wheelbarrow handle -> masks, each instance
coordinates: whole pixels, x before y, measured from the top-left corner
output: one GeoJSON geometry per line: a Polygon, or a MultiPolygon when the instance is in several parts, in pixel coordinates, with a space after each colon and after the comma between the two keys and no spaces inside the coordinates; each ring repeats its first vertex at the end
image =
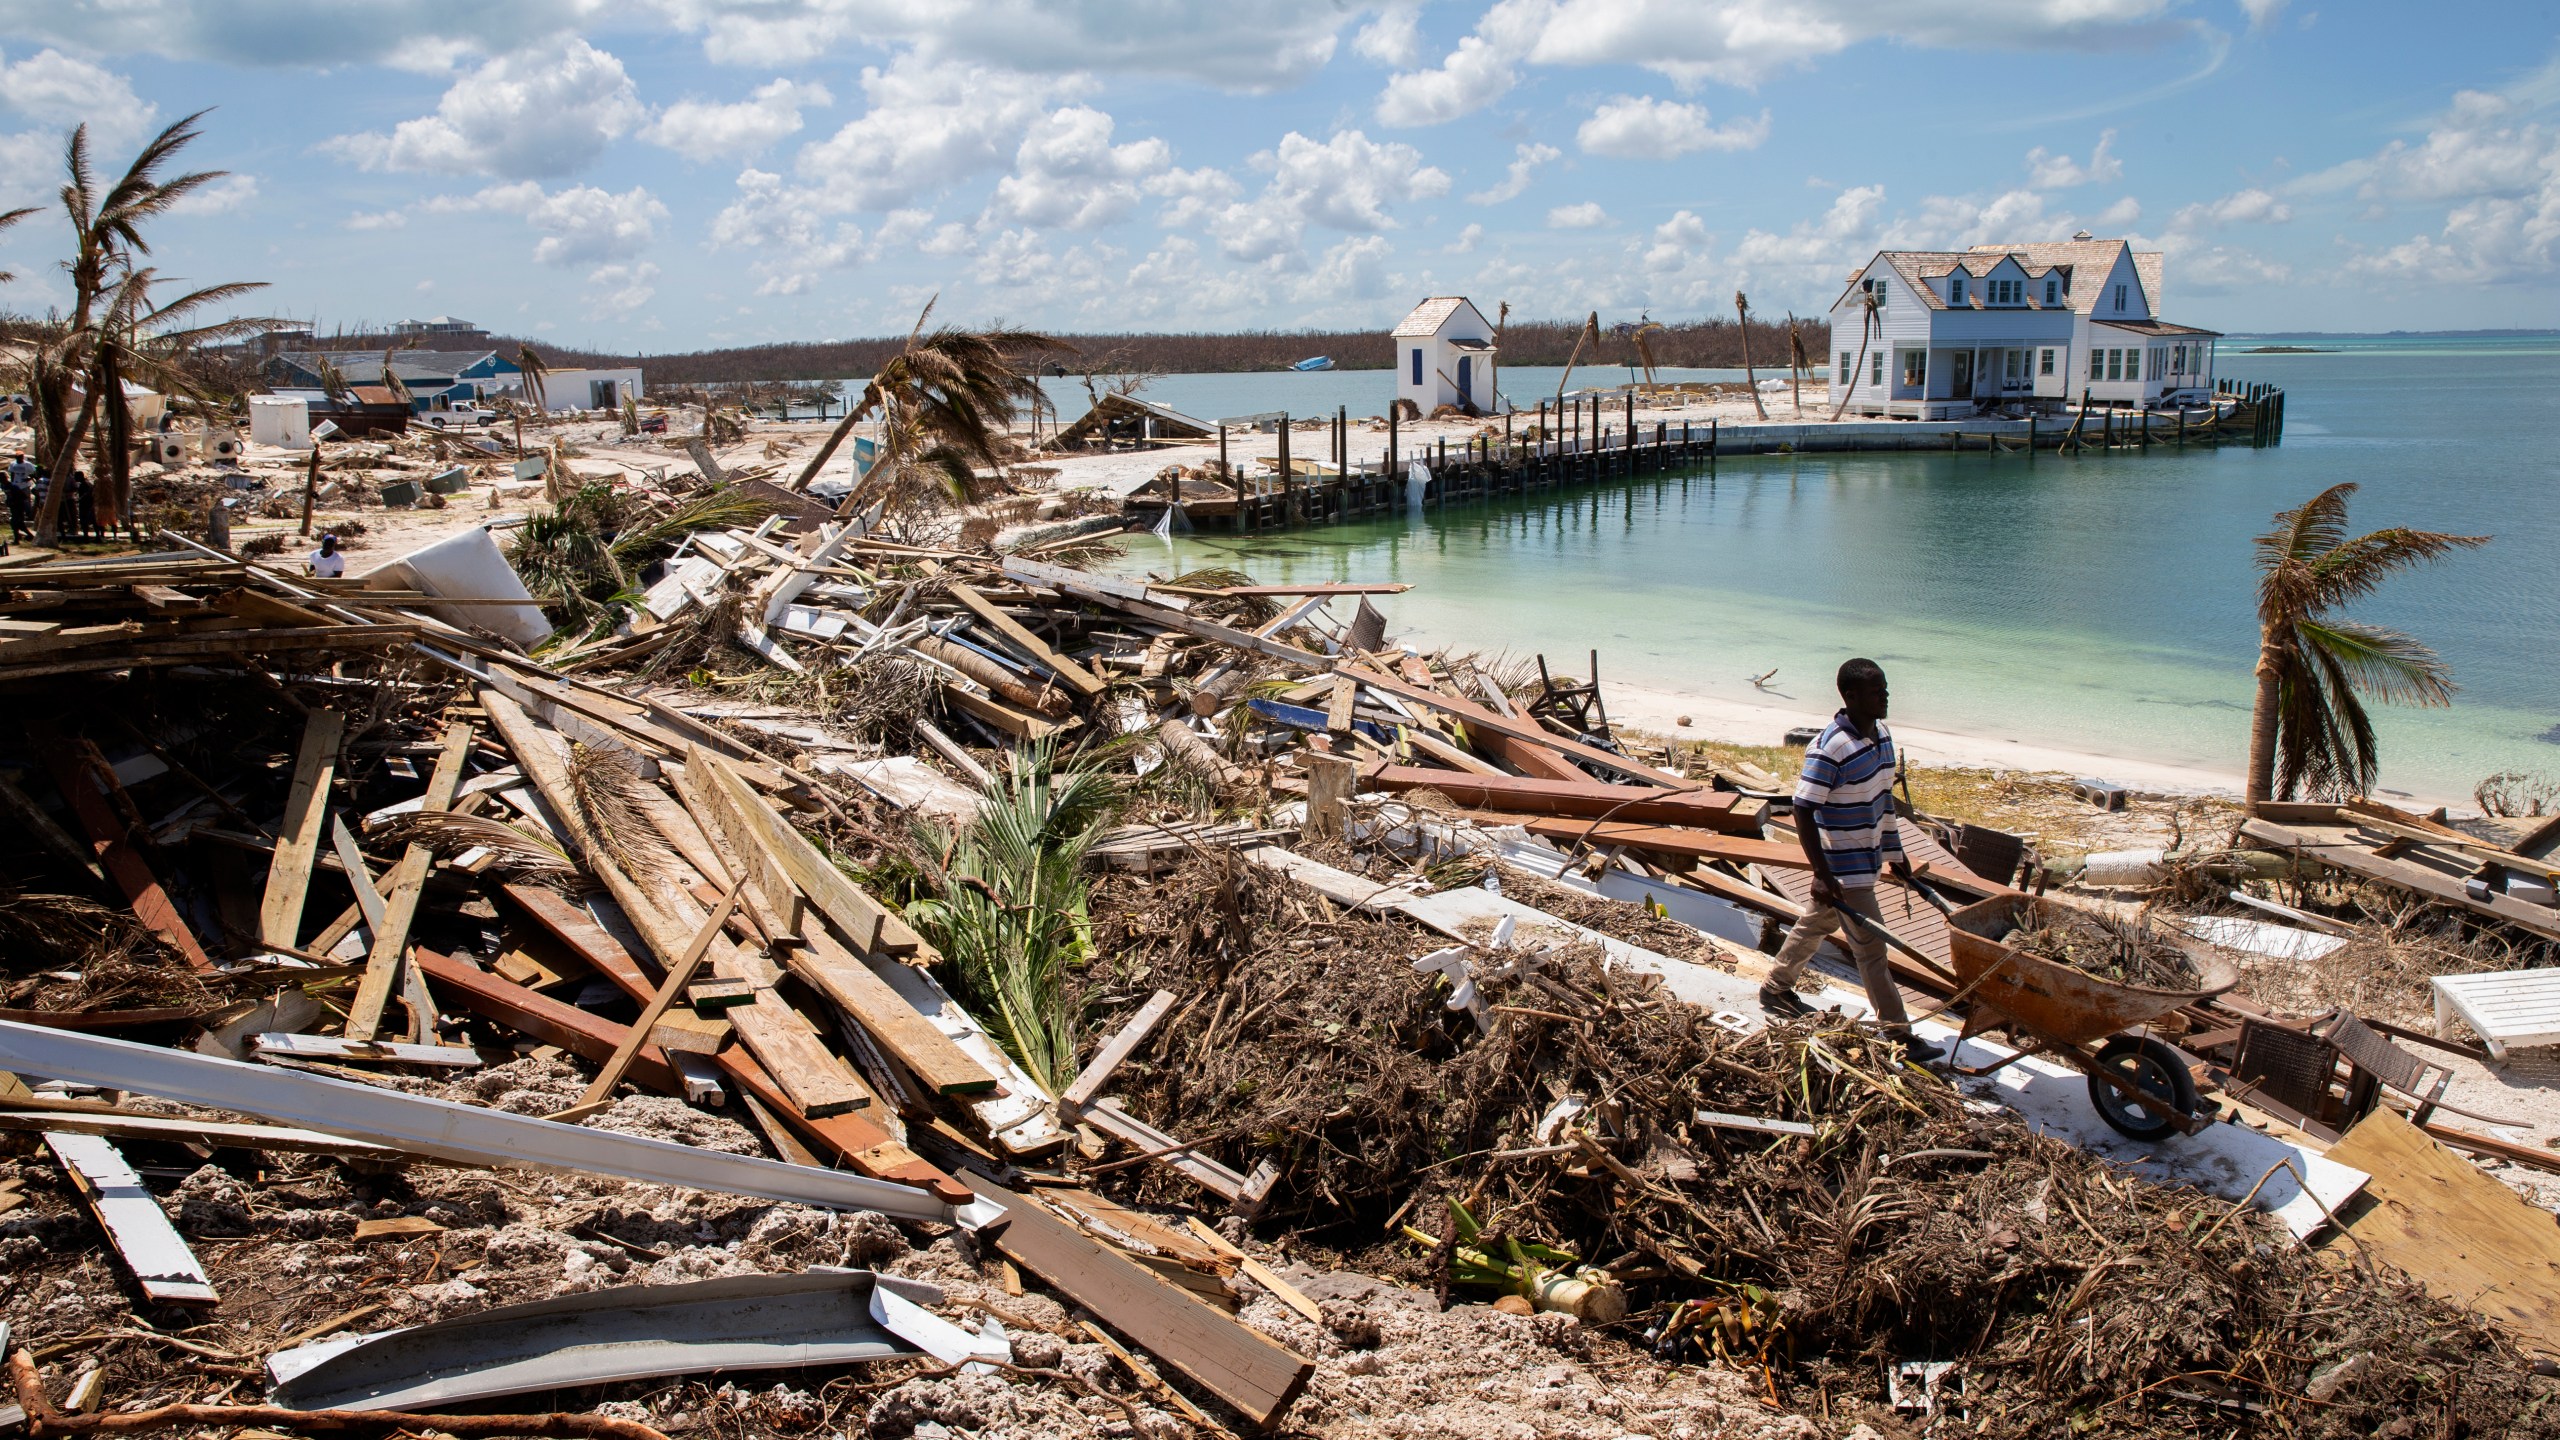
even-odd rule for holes
{"type": "Polygon", "coordinates": [[[1878,921],[1871,919],[1845,907],[1836,907],[1844,922],[1862,938],[1879,939],[1886,945],[1903,953],[1946,983],[1953,985],[1962,983],[1946,967],[1878,921]]]}

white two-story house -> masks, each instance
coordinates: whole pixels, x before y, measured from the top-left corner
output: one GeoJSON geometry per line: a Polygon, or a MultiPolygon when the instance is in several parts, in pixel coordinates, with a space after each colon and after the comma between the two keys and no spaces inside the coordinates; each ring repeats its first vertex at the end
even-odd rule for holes
{"type": "Polygon", "coordinates": [[[1829,399],[1853,413],[1927,419],[1953,418],[1993,410],[2053,409],[2085,397],[2091,405],[2145,408],[2200,401],[2211,392],[2216,333],[2160,320],[2162,256],[2081,233],[2069,241],[1977,246],[1962,252],[1883,251],[1853,274],[1830,314],[1834,356],[1829,399]],[[1871,328],[1866,302],[1877,301],[1871,328]]]}

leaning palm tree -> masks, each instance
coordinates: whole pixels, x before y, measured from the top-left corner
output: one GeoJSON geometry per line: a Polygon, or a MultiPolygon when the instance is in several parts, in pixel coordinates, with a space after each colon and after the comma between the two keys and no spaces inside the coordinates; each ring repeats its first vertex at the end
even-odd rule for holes
{"type": "Polygon", "coordinates": [[[1044,334],[1023,330],[923,329],[935,305],[929,300],[903,348],[879,367],[860,397],[801,472],[794,488],[805,488],[859,423],[877,413],[882,432],[877,457],[837,508],[850,516],[885,498],[893,509],[913,504],[938,491],[956,502],[975,498],[981,484],[978,471],[1000,466],[1002,434],[1018,409],[1041,413],[1049,404],[1026,357],[1047,353],[1073,353],[1073,346],[1044,334]],[[920,483],[925,477],[939,478],[938,487],[920,483]]]}
{"type": "Polygon", "coordinates": [[[99,397],[101,466],[95,490],[100,523],[111,530],[125,523],[130,488],[132,418],[123,385],[129,380],[170,397],[186,397],[209,407],[217,398],[201,363],[202,348],[258,333],[272,322],[261,317],[238,317],[212,322],[197,321],[198,312],[266,287],[262,282],[239,282],[206,287],[161,303],[151,297],[159,281],[155,269],[125,269],[92,328],[93,357],[87,387],[99,397]]]}
{"type": "Polygon", "coordinates": [[[523,394],[532,407],[539,425],[547,416],[547,383],[549,368],[546,363],[529,344],[520,345],[517,363],[523,376],[522,387],[523,394]]]}
{"type": "Polygon", "coordinates": [[[1741,335],[1742,356],[1746,373],[1746,383],[1757,414],[1763,422],[1769,418],[1757,390],[1756,375],[1752,362],[1749,340],[1749,307],[1746,295],[1738,289],[1734,298],[1741,335]]]}
{"type": "MultiPolygon", "coordinates": [[[[74,129],[65,146],[67,179],[59,195],[74,232],[73,254],[64,264],[73,286],[73,307],[46,366],[51,373],[34,384],[39,435],[54,441],[47,454],[47,473],[68,477],[99,408],[100,388],[91,374],[78,418],[65,422],[70,377],[89,372],[99,349],[94,329],[98,306],[117,285],[118,273],[132,270],[132,257],[150,253],[140,225],[228,172],[194,172],[165,180],[158,177],[178,151],[197,138],[201,110],[171,124],[146,144],[116,183],[101,190],[90,164],[85,124],[74,129]]],[[[58,544],[60,508],[69,487],[58,483],[48,487],[44,509],[38,519],[38,544],[58,544]]]]}
{"type": "Polygon", "coordinates": [[[1877,296],[1871,291],[1864,295],[1861,311],[1861,338],[1856,360],[1831,416],[1832,421],[1839,420],[1864,375],[1870,341],[1880,328],[1880,316],[1877,296]]]}
{"type": "Polygon", "coordinates": [[[2308,792],[2329,798],[2364,793],[2376,782],[2379,762],[2376,738],[2361,696],[2394,703],[2446,706],[2454,689],[2449,667],[2428,647],[2409,635],[2340,617],[2337,607],[2372,594],[2389,575],[2491,538],[2391,527],[2352,538],[2347,535],[2347,500],[2358,486],[2342,482],[2275,518],[2275,528],[2256,539],[2261,632],[2250,748],[2247,798],[2253,803],[2308,792]]]}

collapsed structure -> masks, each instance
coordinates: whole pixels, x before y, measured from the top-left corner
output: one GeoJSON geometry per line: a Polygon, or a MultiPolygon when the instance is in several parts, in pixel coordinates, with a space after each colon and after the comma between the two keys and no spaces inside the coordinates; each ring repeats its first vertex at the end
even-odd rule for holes
{"type": "MultiPolygon", "coordinates": [[[[1389,643],[1393,584],[1260,585],[1231,572],[1136,580],[1078,568],[1084,537],[1009,552],[892,530],[779,490],[739,519],[750,479],[622,521],[666,538],[620,613],[534,655],[494,619],[531,601],[428,557],[368,580],[314,581],[165,532],[148,554],[0,564],[0,677],[24,703],[0,750],[15,840],[0,1048],[0,1129],[26,1138],[0,1187],[0,1288],[18,1417],[39,1435],[166,1424],[576,1435],[914,1433],[1749,1433],[1789,1414],[1958,1433],[2372,1434],[2409,1415],[2444,1433],[2549,1434],[2553,1396],[2533,1357],[2560,1354],[2549,1220],[2443,1146],[2551,1170],[2551,1158],[2458,1122],[2445,1080],[2472,1052],[2377,1013],[2280,1013],[2238,991],[2163,992],[2128,1053],[2060,1035],[2016,994],[2024,924],[2071,868],[1982,826],[1908,827],[1929,890],[1885,882],[1912,1008],[1960,1020],[1971,1081],[1903,1064],[1844,989],[1810,1020],[1762,1014],[1763,949],[1810,895],[1776,776],[1611,730],[1599,687],[1389,643]],[[2495,1257],[2429,1248],[2454,1225],[2498,1235],[2495,1257]],[[472,1413],[534,1393],[556,1411],[472,1413]]],[[[2450,854],[2548,880],[2548,825],[2500,848],[2432,818],[2362,803],[2253,817],[2243,850],[2188,847],[2138,862],[2134,884],[2212,904],[2182,933],[2245,947],[2357,927],[2359,892],[2450,854]],[[2297,909],[2238,886],[2286,875],[2297,909]]],[[[2523,884],[2418,888],[2539,957],[2558,916],[2523,884]]]]}

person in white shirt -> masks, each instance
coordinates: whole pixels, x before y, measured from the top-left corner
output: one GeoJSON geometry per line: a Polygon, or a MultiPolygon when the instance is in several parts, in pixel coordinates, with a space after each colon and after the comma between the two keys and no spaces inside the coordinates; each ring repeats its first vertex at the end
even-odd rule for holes
{"type": "Polygon", "coordinates": [[[307,563],[311,574],[320,578],[336,578],[345,574],[345,556],[337,549],[338,543],[334,534],[323,534],[319,548],[307,556],[307,563]]]}

